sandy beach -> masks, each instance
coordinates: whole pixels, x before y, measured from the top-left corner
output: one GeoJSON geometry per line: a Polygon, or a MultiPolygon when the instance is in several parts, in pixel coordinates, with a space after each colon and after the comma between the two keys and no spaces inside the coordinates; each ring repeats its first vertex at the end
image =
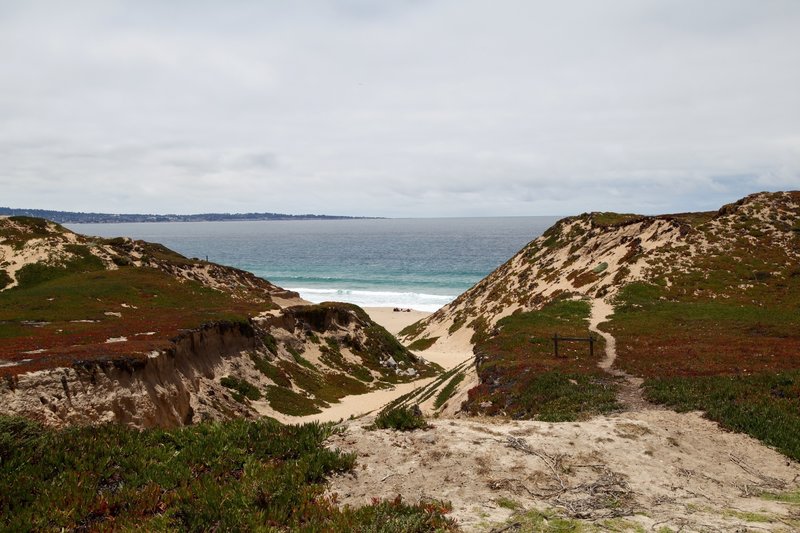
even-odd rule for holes
{"type": "Polygon", "coordinates": [[[364,309],[374,321],[382,326],[395,336],[404,328],[409,325],[430,315],[430,312],[413,310],[407,311],[395,311],[389,307],[368,307],[364,309]]]}
{"type": "MultiPolygon", "coordinates": [[[[416,388],[427,385],[433,378],[427,378],[411,382],[397,385],[390,389],[384,389],[370,392],[365,394],[346,397],[319,413],[303,417],[293,417],[272,412],[267,413],[286,423],[301,423],[313,421],[328,422],[355,417],[374,412],[401,395],[405,394],[416,388]]],[[[364,309],[376,323],[381,325],[394,335],[407,326],[427,316],[432,313],[421,311],[395,311],[391,308],[373,307],[364,309]]],[[[467,344],[456,343],[456,345],[439,348],[435,346],[417,354],[428,360],[436,363],[447,369],[451,368],[471,357],[471,346],[467,344]]]]}
{"type": "MultiPolygon", "coordinates": [[[[472,357],[472,346],[469,340],[471,336],[471,331],[465,329],[448,338],[445,344],[437,343],[427,350],[415,353],[427,360],[441,365],[445,370],[449,370],[466,360],[472,357]]],[[[373,320],[384,327],[392,334],[396,335],[405,327],[431,314],[427,312],[413,310],[409,312],[394,312],[392,308],[364,308],[373,320]]]]}

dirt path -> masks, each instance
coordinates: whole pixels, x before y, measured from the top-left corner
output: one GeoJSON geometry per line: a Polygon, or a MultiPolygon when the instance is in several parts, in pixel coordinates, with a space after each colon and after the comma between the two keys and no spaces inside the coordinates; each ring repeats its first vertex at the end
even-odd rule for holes
{"type": "Polygon", "coordinates": [[[616,340],[611,334],[598,329],[600,324],[608,321],[614,310],[612,305],[601,298],[597,298],[592,301],[589,329],[598,334],[605,340],[605,358],[598,363],[599,367],[615,377],[621,378],[619,391],[617,396],[619,403],[629,410],[644,409],[660,409],[660,407],[650,403],[643,397],[642,388],[643,379],[629,374],[617,368],[613,368],[617,356],[616,347],[616,340]]]}
{"type": "MultiPolygon", "coordinates": [[[[514,509],[546,509],[582,522],[589,532],[594,524],[610,531],[657,531],[665,527],[673,531],[791,531],[800,529],[800,507],[759,498],[760,492],[793,489],[800,478],[800,465],[743,434],[727,433],[698,413],[679,414],[668,410],[646,410],[599,417],[577,423],[553,423],[488,419],[433,419],[429,430],[406,433],[387,430],[366,430],[371,419],[346,422],[346,433],[332,438],[328,445],[358,454],[355,473],[334,478],[330,488],[343,504],[367,504],[372,497],[393,498],[399,494],[408,502],[439,499],[452,502],[453,514],[465,531],[489,532],[511,517],[514,509]]],[[[510,531],[528,531],[533,528],[524,526],[510,531]]]]}
{"type": "Polygon", "coordinates": [[[344,432],[330,439],[329,446],[358,454],[356,472],[332,478],[330,489],[341,504],[362,505],[375,497],[393,498],[400,494],[407,503],[437,499],[452,502],[452,515],[466,532],[517,531],[536,530],[529,518],[540,511],[580,522],[581,531],[718,531],[800,531],[800,505],[779,502],[760,497],[764,492],[796,491],[800,480],[800,465],[746,435],[727,432],[698,413],[677,413],[650,405],[642,397],[639,380],[614,367],[616,357],[615,338],[597,327],[613,313],[612,305],[597,299],[592,307],[590,328],[606,340],[606,354],[598,366],[621,379],[620,400],[626,411],[575,423],[554,423],[504,420],[497,418],[433,418],[430,429],[408,433],[385,430],[367,430],[373,416],[343,422],[344,432]]]}
{"type": "Polygon", "coordinates": [[[253,406],[258,410],[261,415],[273,417],[286,424],[299,424],[316,421],[321,422],[335,422],[376,412],[385,405],[399,397],[415,389],[426,385],[436,378],[426,378],[421,380],[396,385],[392,388],[378,390],[359,395],[353,395],[342,398],[338,403],[334,403],[317,414],[297,417],[276,412],[270,408],[266,402],[253,402],[253,406]]]}

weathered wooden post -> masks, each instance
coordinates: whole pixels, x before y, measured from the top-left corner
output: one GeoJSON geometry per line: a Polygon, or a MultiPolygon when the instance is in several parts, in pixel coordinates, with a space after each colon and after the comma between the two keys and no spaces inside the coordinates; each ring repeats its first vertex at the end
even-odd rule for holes
{"type": "Polygon", "coordinates": [[[554,334],[552,339],[554,343],[554,355],[557,359],[559,357],[559,353],[558,349],[559,341],[574,341],[589,342],[589,347],[590,357],[594,357],[594,343],[596,340],[591,332],[590,332],[587,337],[559,337],[558,333],[554,334]]]}

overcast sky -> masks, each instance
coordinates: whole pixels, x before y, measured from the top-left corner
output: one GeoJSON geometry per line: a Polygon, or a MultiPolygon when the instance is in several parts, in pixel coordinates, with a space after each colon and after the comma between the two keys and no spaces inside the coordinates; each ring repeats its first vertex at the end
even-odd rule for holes
{"type": "Polygon", "coordinates": [[[90,211],[168,213],[264,211],[389,216],[566,215],[597,209],[651,213],[709,209],[759,190],[800,189],[800,0],[604,0],[536,2],[532,0],[150,1],[45,2],[0,0],[0,206],[90,211]]]}

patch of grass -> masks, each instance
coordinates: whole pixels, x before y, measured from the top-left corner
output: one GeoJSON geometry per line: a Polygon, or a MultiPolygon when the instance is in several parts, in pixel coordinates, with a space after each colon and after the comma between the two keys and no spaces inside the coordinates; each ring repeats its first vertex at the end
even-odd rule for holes
{"type": "Polygon", "coordinates": [[[578,533],[593,529],[590,524],[587,529],[585,524],[580,521],[561,517],[552,512],[533,510],[514,514],[506,523],[512,527],[512,530],[534,533],[578,533]],[[519,524],[515,528],[513,524],[519,524]]]}
{"type": "Polygon", "coordinates": [[[481,391],[480,387],[469,391],[469,403],[471,411],[492,414],[505,414],[515,419],[533,419],[551,422],[559,422],[581,420],[597,414],[607,413],[619,409],[616,397],[616,383],[609,378],[576,373],[566,374],[556,371],[533,374],[524,378],[525,387],[517,387],[512,394],[506,394],[501,389],[487,396],[492,406],[488,408],[481,408],[477,399],[481,391]]]}
{"type": "Polygon", "coordinates": [[[588,333],[589,304],[583,301],[558,300],[546,305],[539,311],[513,314],[498,321],[496,334],[486,337],[475,349],[478,359],[477,370],[482,383],[470,390],[466,406],[472,413],[503,414],[516,418],[533,418],[551,421],[574,420],[618,409],[615,399],[616,381],[597,367],[597,363],[604,349],[604,342],[600,338],[595,344],[595,356],[590,356],[587,343],[570,342],[559,344],[559,357],[554,356],[552,336],[557,333],[563,337],[585,337],[588,333]]]}
{"type": "Polygon", "coordinates": [[[421,321],[417,321],[403,328],[398,334],[399,337],[415,337],[421,333],[425,328],[425,324],[421,321]]]}
{"type": "Polygon", "coordinates": [[[0,270],[0,290],[4,289],[6,287],[12,283],[14,281],[12,277],[4,270],[0,270]]]}
{"type": "Polygon", "coordinates": [[[266,398],[272,408],[279,412],[292,416],[305,416],[321,412],[314,401],[290,389],[269,385],[266,391],[266,398]]]}
{"type": "Polygon", "coordinates": [[[461,372],[453,376],[450,380],[439,392],[434,402],[434,408],[438,409],[443,405],[451,398],[455,391],[457,386],[465,379],[465,373],[461,372]]]}
{"type": "Polygon", "coordinates": [[[363,394],[369,391],[369,389],[362,381],[341,373],[325,373],[324,376],[325,382],[328,386],[342,390],[347,395],[354,395],[363,394]]]}
{"type": "Polygon", "coordinates": [[[439,501],[409,506],[400,500],[376,501],[368,506],[339,508],[324,493],[326,480],[331,474],[352,471],[356,455],[328,449],[322,444],[334,431],[331,426],[314,423],[300,426],[284,426],[271,419],[201,424],[181,429],[137,431],[116,425],[76,427],[55,432],[21,419],[0,416],[0,529],[9,531],[88,530],[195,531],[215,529],[225,531],[387,531],[392,532],[453,531],[457,526],[444,516],[450,508],[439,501]]]}
{"type": "Polygon", "coordinates": [[[500,507],[512,510],[517,510],[522,507],[520,503],[515,500],[509,498],[503,497],[499,497],[494,500],[496,504],[500,507]]]}
{"type": "Polygon", "coordinates": [[[669,299],[668,289],[652,284],[633,283],[624,288],[617,297],[617,306],[608,330],[617,338],[618,354],[617,364],[630,373],[647,377],[756,373],[800,368],[800,360],[796,357],[800,346],[800,318],[794,305],[800,306],[800,283],[791,282],[797,287],[786,287],[787,292],[797,291],[797,303],[784,308],[765,294],[763,300],[744,302],[700,297],[684,300],[669,299]]]}
{"type": "Polygon", "coordinates": [[[239,402],[243,402],[245,398],[253,401],[261,399],[262,395],[257,387],[245,380],[229,376],[225,376],[220,380],[220,384],[227,388],[232,389],[234,398],[239,402]]]}
{"type": "Polygon", "coordinates": [[[616,225],[620,225],[641,219],[642,215],[626,213],[604,212],[595,212],[591,214],[591,221],[596,226],[607,227],[616,225]]]}
{"type": "Polygon", "coordinates": [[[287,344],[285,346],[286,350],[290,353],[295,361],[299,364],[307,368],[313,370],[317,368],[308,360],[303,357],[298,350],[287,344]]]}
{"type": "Polygon", "coordinates": [[[769,492],[761,494],[761,497],[766,500],[783,502],[795,505],[800,505],[800,489],[788,492],[774,493],[769,492]]]}
{"type": "Polygon", "coordinates": [[[260,337],[264,345],[271,354],[277,355],[278,351],[277,342],[274,336],[268,333],[263,333],[260,337]]]}
{"type": "Polygon", "coordinates": [[[426,350],[432,346],[440,337],[431,337],[416,340],[407,346],[408,349],[412,351],[422,351],[426,350]]]}
{"type": "Polygon", "coordinates": [[[350,370],[351,374],[357,379],[363,382],[368,383],[372,383],[375,379],[369,369],[363,366],[353,365],[350,370]]]}
{"type": "Polygon", "coordinates": [[[427,422],[420,412],[417,406],[411,407],[401,407],[386,409],[380,412],[376,418],[372,427],[376,429],[392,429],[400,431],[411,431],[419,429],[424,429],[428,427],[427,422]]]}
{"type": "Polygon", "coordinates": [[[800,371],[746,376],[665,377],[646,380],[643,386],[650,401],[668,405],[679,411],[702,410],[711,419],[732,430],[747,433],[774,447],[795,460],[800,460],[800,407],[800,371]]]}
{"type": "Polygon", "coordinates": [[[748,522],[757,523],[770,523],[775,521],[775,519],[767,514],[754,512],[750,512],[728,509],[723,512],[723,516],[731,517],[748,522]]]}
{"type": "Polygon", "coordinates": [[[63,247],[72,255],[69,259],[59,264],[32,263],[23,266],[17,273],[18,286],[14,289],[18,290],[31,287],[72,274],[77,274],[104,270],[105,266],[102,260],[90,253],[87,247],[73,244],[63,247]]]}
{"type": "Polygon", "coordinates": [[[466,322],[466,318],[462,315],[455,319],[454,321],[448,329],[448,335],[452,335],[464,326],[466,322]]]}
{"type": "Polygon", "coordinates": [[[361,381],[343,373],[335,372],[322,372],[305,368],[287,361],[280,361],[279,367],[292,381],[298,387],[313,396],[321,403],[329,403],[336,402],[344,396],[362,394],[370,389],[361,381]]]}
{"type": "Polygon", "coordinates": [[[280,369],[254,353],[251,353],[250,356],[258,370],[270,379],[277,385],[283,387],[291,387],[291,382],[284,372],[280,369]]]}
{"type": "Polygon", "coordinates": [[[117,270],[73,273],[26,287],[16,287],[0,293],[0,351],[32,360],[23,364],[0,369],[0,376],[58,366],[70,366],[75,360],[112,359],[120,355],[145,354],[156,349],[166,349],[183,330],[197,328],[207,323],[226,322],[246,324],[247,318],[264,308],[260,303],[241,300],[191,281],[180,281],[167,273],[148,268],[121,268],[117,270]],[[45,349],[41,356],[24,356],[23,351],[45,349]],[[106,344],[108,338],[126,336],[129,341],[106,344]],[[154,335],[136,335],[155,331],[154,335]],[[32,327],[29,323],[39,323],[39,327],[32,327]]]}

